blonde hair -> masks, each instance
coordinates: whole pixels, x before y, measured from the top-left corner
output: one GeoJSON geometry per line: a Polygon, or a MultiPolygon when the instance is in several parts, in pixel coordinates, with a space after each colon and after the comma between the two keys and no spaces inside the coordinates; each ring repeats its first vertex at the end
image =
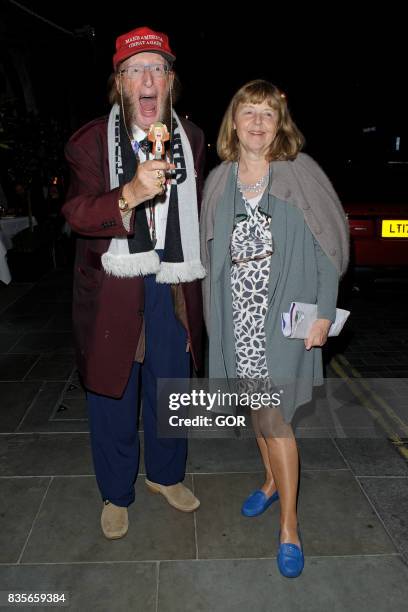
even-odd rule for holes
{"type": "Polygon", "coordinates": [[[248,82],[235,93],[223,117],[217,140],[217,152],[222,161],[237,161],[239,157],[239,141],[233,123],[239,104],[259,104],[266,101],[278,114],[277,132],[268,152],[267,161],[278,160],[291,160],[295,158],[304,145],[304,137],[292,119],[287,105],[286,96],[274,84],[261,79],[248,82]]]}

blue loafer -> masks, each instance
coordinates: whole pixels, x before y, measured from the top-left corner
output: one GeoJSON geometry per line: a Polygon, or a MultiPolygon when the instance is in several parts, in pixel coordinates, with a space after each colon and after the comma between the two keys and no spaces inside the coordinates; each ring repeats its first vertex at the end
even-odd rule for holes
{"type": "Polygon", "coordinates": [[[303,544],[301,538],[299,528],[298,531],[299,538],[301,545],[300,547],[291,543],[280,543],[280,531],[279,534],[279,545],[277,557],[277,563],[281,574],[288,578],[296,578],[302,573],[304,566],[303,544]]]}
{"type": "Polygon", "coordinates": [[[260,490],[256,490],[245,500],[242,506],[241,511],[242,515],[248,517],[252,517],[257,516],[263,513],[271,504],[279,499],[279,495],[277,490],[271,497],[267,497],[265,493],[260,490]]]}

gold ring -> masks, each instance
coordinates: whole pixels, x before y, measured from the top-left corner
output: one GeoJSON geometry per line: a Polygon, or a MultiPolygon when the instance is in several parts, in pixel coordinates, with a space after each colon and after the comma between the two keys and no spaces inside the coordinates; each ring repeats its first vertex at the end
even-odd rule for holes
{"type": "Polygon", "coordinates": [[[163,178],[163,174],[162,170],[156,170],[156,175],[158,179],[159,177],[159,179],[163,178]]]}

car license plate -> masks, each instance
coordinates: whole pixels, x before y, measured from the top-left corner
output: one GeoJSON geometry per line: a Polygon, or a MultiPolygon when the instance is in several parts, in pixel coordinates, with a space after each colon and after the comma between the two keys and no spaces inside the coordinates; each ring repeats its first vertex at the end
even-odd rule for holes
{"type": "Polygon", "coordinates": [[[381,237],[399,238],[408,238],[408,220],[390,220],[382,219],[382,224],[381,237]]]}

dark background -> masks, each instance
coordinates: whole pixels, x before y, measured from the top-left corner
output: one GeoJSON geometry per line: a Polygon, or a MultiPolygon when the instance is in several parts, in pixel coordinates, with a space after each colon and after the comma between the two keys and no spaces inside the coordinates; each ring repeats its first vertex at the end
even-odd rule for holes
{"type": "MultiPolygon", "coordinates": [[[[83,1],[58,2],[21,0],[26,7],[70,32],[66,33],[25,12],[6,0],[0,0],[1,91],[12,88],[13,95],[24,98],[21,71],[16,71],[16,58],[25,65],[36,111],[56,118],[66,126],[66,134],[71,133],[85,122],[108,111],[106,92],[116,36],[144,24],[167,33],[177,57],[176,68],[183,87],[177,110],[188,116],[204,129],[208,143],[214,145],[218,128],[229,100],[238,87],[252,78],[267,78],[285,91],[293,117],[306,137],[306,150],[328,169],[356,155],[377,153],[386,157],[395,149],[395,137],[400,136],[400,154],[405,148],[407,96],[406,87],[406,39],[401,11],[388,4],[377,10],[367,6],[359,15],[356,7],[333,3],[320,9],[312,5],[302,9],[291,3],[280,9],[273,3],[249,3],[244,0],[239,9],[231,3],[222,6],[229,15],[220,19],[217,13],[221,5],[199,2],[187,4],[119,2],[100,5],[83,1]]],[[[217,160],[209,148],[211,165],[217,160]]]]}

